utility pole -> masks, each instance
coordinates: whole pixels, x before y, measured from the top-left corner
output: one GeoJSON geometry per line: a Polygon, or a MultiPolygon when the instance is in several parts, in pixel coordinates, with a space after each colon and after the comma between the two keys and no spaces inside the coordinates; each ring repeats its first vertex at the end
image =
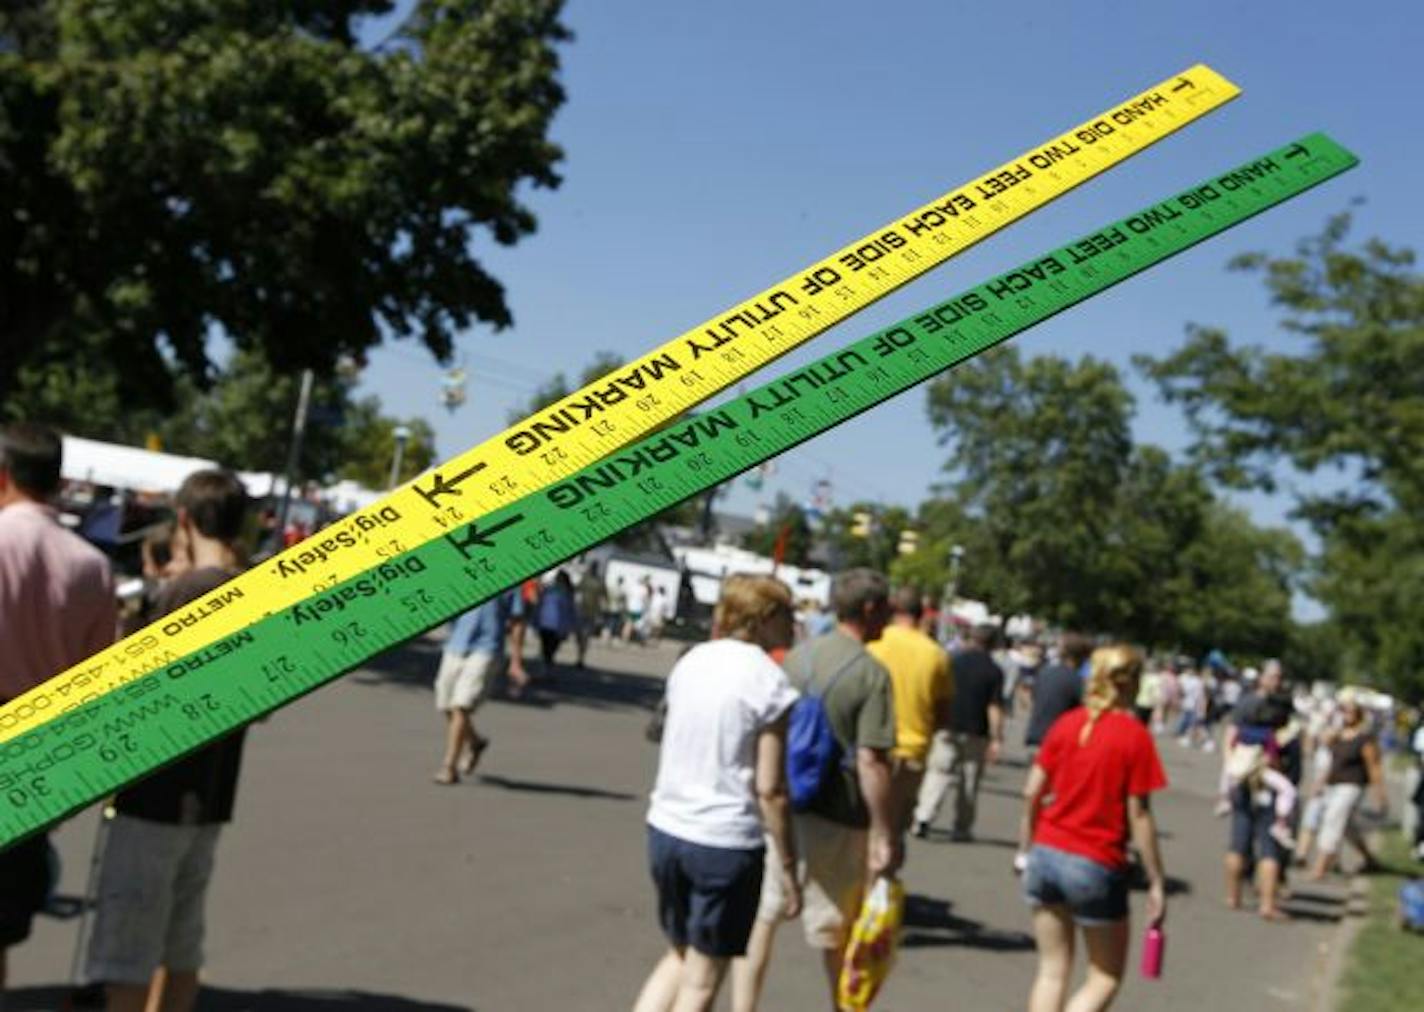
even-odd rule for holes
{"type": "Polygon", "coordinates": [[[279,538],[284,538],[290,507],[293,485],[303,443],[309,408],[314,376],[312,369],[305,369],[302,373],[298,402],[293,423],[293,429],[285,471],[285,486],[278,518],[277,530],[279,538]]]}
{"type": "Polygon", "coordinates": [[[699,524],[699,536],[702,543],[709,546],[713,544],[713,531],[715,523],[714,507],[716,497],[721,489],[720,485],[707,490],[700,515],[699,524]]]}

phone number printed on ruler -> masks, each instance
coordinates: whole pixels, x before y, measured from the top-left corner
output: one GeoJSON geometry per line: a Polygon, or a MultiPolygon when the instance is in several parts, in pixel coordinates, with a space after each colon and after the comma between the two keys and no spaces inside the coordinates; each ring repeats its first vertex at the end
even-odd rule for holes
{"type": "Polygon", "coordinates": [[[754,466],[1040,321],[1355,164],[1354,156],[1322,135],[1313,135],[1087,236],[769,383],[703,416],[689,419],[513,504],[271,616],[217,644],[204,647],[0,746],[0,845],[11,842],[191,749],[303,695],[366,659],[529,575],[538,572],[685,498],[754,466]]]}

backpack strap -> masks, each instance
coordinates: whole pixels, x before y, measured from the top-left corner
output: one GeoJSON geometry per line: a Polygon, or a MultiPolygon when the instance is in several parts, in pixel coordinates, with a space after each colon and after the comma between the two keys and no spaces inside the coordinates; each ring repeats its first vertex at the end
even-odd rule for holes
{"type": "MultiPolygon", "coordinates": [[[[859,655],[852,655],[827,681],[821,692],[817,693],[814,689],[814,670],[812,664],[812,650],[809,645],[802,663],[806,674],[804,689],[806,696],[821,700],[824,713],[824,700],[834,688],[836,684],[854,665],[860,659],[859,655]]],[[[840,743],[838,736],[836,740],[841,752],[839,765],[843,770],[852,768],[856,745],[853,740],[846,744],[840,743]]],[[[825,715],[829,724],[829,713],[825,715]]],[[[832,734],[836,733],[832,724],[832,734]]]]}
{"type": "Polygon", "coordinates": [[[804,685],[804,690],[807,695],[823,699],[831,692],[835,685],[855,664],[860,659],[859,655],[852,655],[827,681],[824,688],[818,693],[814,689],[813,647],[808,644],[803,660],[802,666],[805,674],[804,685]]]}

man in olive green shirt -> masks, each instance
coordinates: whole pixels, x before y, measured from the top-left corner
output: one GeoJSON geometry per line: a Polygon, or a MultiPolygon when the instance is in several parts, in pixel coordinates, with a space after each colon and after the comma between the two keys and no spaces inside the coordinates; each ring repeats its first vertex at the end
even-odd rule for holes
{"type": "Polygon", "coordinates": [[[589,640],[597,635],[605,622],[605,614],[609,609],[609,594],[597,561],[591,561],[577,584],[577,624],[575,633],[577,645],[577,668],[584,669],[589,640]]]}
{"type": "MultiPolygon", "coordinates": [[[[826,714],[845,759],[807,809],[792,816],[800,857],[796,873],[803,886],[803,928],[809,945],[822,951],[833,1003],[847,939],[866,886],[878,876],[892,874],[902,862],[903,842],[895,816],[890,753],[897,740],[890,675],[865,649],[864,643],[878,639],[889,617],[888,584],[882,574],[859,568],[838,576],[832,595],[838,623],[833,631],[804,643],[787,655],[784,665],[793,686],[821,695],[826,714]]],[[[780,856],[769,846],[761,905],[745,958],[734,963],[734,1008],[754,1008],[763,983],[773,935],[782,917],[785,900],[780,885],[780,856]]]]}

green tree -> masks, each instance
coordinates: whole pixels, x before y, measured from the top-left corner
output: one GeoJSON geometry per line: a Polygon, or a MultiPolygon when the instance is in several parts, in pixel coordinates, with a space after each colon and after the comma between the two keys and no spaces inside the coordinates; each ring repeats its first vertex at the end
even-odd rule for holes
{"type": "MultiPolygon", "coordinates": [[[[994,567],[1013,571],[1015,579],[990,600],[1003,611],[1029,610],[1063,624],[1108,629],[1120,620],[1111,584],[1103,582],[1098,564],[1111,520],[1117,490],[1131,458],[1130,420],[1133,401],[1114,367],[1087,357],[1077,364],[1047,355],[1024,361],[1012,346],[995,350],[933,382],[928,391],[930,420],[951,452],[946,465],[955,497],[984,529],[994,567]]],[[[983,554],[965,557],[965,591],[975,584],[974,566],[986,562],[983,554]]]]}
{"type": "MultiPolygon", "coordinates": [[[[166,450],[210,458],[235,469],[284,473],[299,385],[298,377],[278,372],[259,354],[239,351],[224,367],[207,392],[199,391],[187,378],[180,379],[178,411],[155,428],[166,450]]],[[[357,399],[354,394],[358,376],[348,373],[314,383],[298,469],[299,477],[325,482],[348,478],[376,491],[386,488],[394,453],[396,427],[404,424],[410,433],[403,451],[400,480],[410,479],[434,462],[434,432],[425,419],[395,419],[382,414],[380,400],[374,396],[357,399]]]]}
{"type": "MultiPolygon", "coordinates": [[[[0,417],[42,421],[68,433],[136,445],[162,426],[168,415],[148,405],[128,403],[122,391],[117,370],[99,352],[99,342],[81,341],[69,351],[52,346],[22,366],[14,389],[0,399],[0,417]]],[[[171,405],[182,403],[182,393],[192,388],[191,382],[180,376],[176,380],[171,405]]]]}
{"type": "MultiPolygon", "coordinates": [[[[254,351],[238,351],[216,372],[207,391],[200,390],[189,377],[179,376],[174,390],[175,410],[152,427],[166,451],[210,458],[236,470],[284,472],[300,384],[299,376],[275,370],[262,354],[254,351]]],[[[301,476],[319,480],[337,477],[345,462],[346,440],[342,430],[354,381],[339,377],[314,383],[309,419],[298,467],[301,476]]],[[[101,418],[93,420],[98,432],[83,424],[76,432],[107,439],[101,418]]],[[[120,422],[119,437],[129,442],[141,442],[141,435],[120,422]]]]}
{"type": "MultiPolygon", "coordinates": [[[[1291,595],[1293,584],[1303,562],[1303,548],[1290,530],[1257,527],[1243,511],[1214,502],[1206,511],[1201,535],[1186,548],[1181,561],[1181,578],[1173,605],[1176,614],[1174,636],[1169,642],[1197,656],[1216,646],[1233,656],[1261,657],[1282,655],[1292,640],[1291,595]]],[[[1154,594],[1157,588],[1148,586],[1143,593],[1154,594]]]]}
{"type": "Polygon", "coordinates": [[[785,536],[785,546],[782,561],[789,565],[801,567],[813,565],[812,556],[815,538],[803,510],[792,498],[783,493],[779,493],[771,509],[768,521],[743,535],[743,547],[764,556],[770,557],[774,555],[778,540],[785,536]]]}
{"type": "Polygon", "coordinates": [[[1007,348],[935,382],[929,393],[931,418],[952,448],[950,498],[921,511],[930,559],[906,558],[895,571],[920,583],[947,576],[950,544],[964,547],[960,592],[984,600],[1001,613],[1029,612],[1063,625],[1123,636],[1146,645],[1201,653],[1213,646],[1235,654],[1280,654],[1289,635],[1292,582],[1301,566],[1301,546],[1289,532],[1256,527],[1244,514],[1216,502],[1203,474],[1194,466],[1177,464],[1159,447],[1134,444],[1130,434],[1132,400],[1115,368],[1087,357],[1075,364],[1048,355],[1023,361],[1007,348]]]}
{"type": "Polygon", "coordinates": [[[1352,673],[1343,669],[1346,646],[1340,634],[1339,624],[1328,618],[1317,621],[1294,624],[1282,658],[1289,677],[1307,684],[1317,680],[1339,681],[1343,672],[1347,677],[1352,673]]]}
{"type": "Polygon", "coordinates": [[[209,382],[208,337],[221,330],[242,350],[260,350],[281,374],[309,367],[329,376],[342,356],[359,356],[387,336],[418,339],[440,360],[449,356],[453,334],[478,322],[502,328],[511,321],[501,286],[478,259],[480,243],[512,244],[535,229],[535,218],[517,196],[523,185],[555,187],[561,151],[546,139],[551,118],[562,102],[556,45],[569,37],[560,20],[561,0],[417,0],[390,39],[372,50],[357,43],[357,21],[394,10],[393,0],[127,0],[123,3],[17,0],[0,7],[0,221],[0,400],[54,382],[53,365],[113,375],[112,395],[128,406],[172,407],[175,375],[209,382]]]}
{"type": "Polygon", "coordinates": [[[890,567],[890,575],[897,584],[915,585],[939,600],[952,575],[956,576],[955,589],[958,596],[988,601],[1009,614],[1023,610],[1027,595],[1020,585],[1018,575],[1006,566],[990,527],[970,514],[963,502],[951,496],[939,495],[920,503],[913,525],[921,534],[918,552],[895,558],[890,567]],[[961,561],[956,575],[951,560],[954,547],[960,548],[961,561]]]}
{"type": "MultiPolygon", "coordinates": [[[[153,436],[167,452],[207,458],[237,470],[284,473],[300,379],[275,370],[259,352],[239,350],[216,372],[206,392],[185,375],[176,378],[173,411],[164,414],[152,409],[127,410],[114,393],[113,373],[59,372],[7,407],[16,417],[41,417],[73,434],[140,446],[153,436]],[[87,396],[74,400],[75,390],[87,396]]],[[[357,376],[348,372],[314,383],[298,472],[301,477],[326,482],[346,478],[376,490],[385,489],[395,446],[394,428],[403,424],[410,432],[403,453],[400,480],[411,478],[434,462],[434,432],[422,418],[400,420],[383,415],[378,397],[354,398],[357,376]]]]}
{"type": "Polygon", "coordinates": [[[1273,352],[1256,345],[1236,345],[1222,331],[1193,325],[1182,348],[1161,359],[1142,357],[1138,363],[1170,400],[1182,406],[1196,437],[1193,453],[1216,477],[1235,486],[1273,489],[1291,478],[1298,516],[1311,524],[1323,545],[1308,589],[1329,611],[1339,637],[1341,662],[1354,676],[1375,681],[1411,697],[1424,696],[1424,627],[1417,619],[1424,596],[1424,434],[1424,279],[1414,267],[1414,253],[1375,239],[1350,247],[1348,215],[1332,217],[1320,235],[1301,241],[1292,257],[1254,254],[1236,259],[1231,266],[1260,275],[1294,344],[1273,352]],[[1334,482],[1298,480],[1300,476],[1335,475],[1334,482]]]}
{"type": "Polygon", "coordinates": [[[354,402],[347,410],[341,432],[343,448],[339,477],[358,482],[369,489],[382,490],[386,488],[395,451],[397,427],[403,426],[409,431],[403,450],[397,484],[413,478],[436,462],[434,431],[424,418],[396,419],[382,415],[379,398],[372,396],[354,402]]]}
{"type": "Polygon", "coordinates": [[[914,524],[912,514],[904,507],[860,500],[847,507],[834,509],[826,512],[821,533],[827,564],[838,570],[865,566],[886,573],[897,556],[897,547],[901,533],[914,524]],[[853,533],[856,514],[868,514],[871,518],[870,535],[864,538],[853,533]]]}

